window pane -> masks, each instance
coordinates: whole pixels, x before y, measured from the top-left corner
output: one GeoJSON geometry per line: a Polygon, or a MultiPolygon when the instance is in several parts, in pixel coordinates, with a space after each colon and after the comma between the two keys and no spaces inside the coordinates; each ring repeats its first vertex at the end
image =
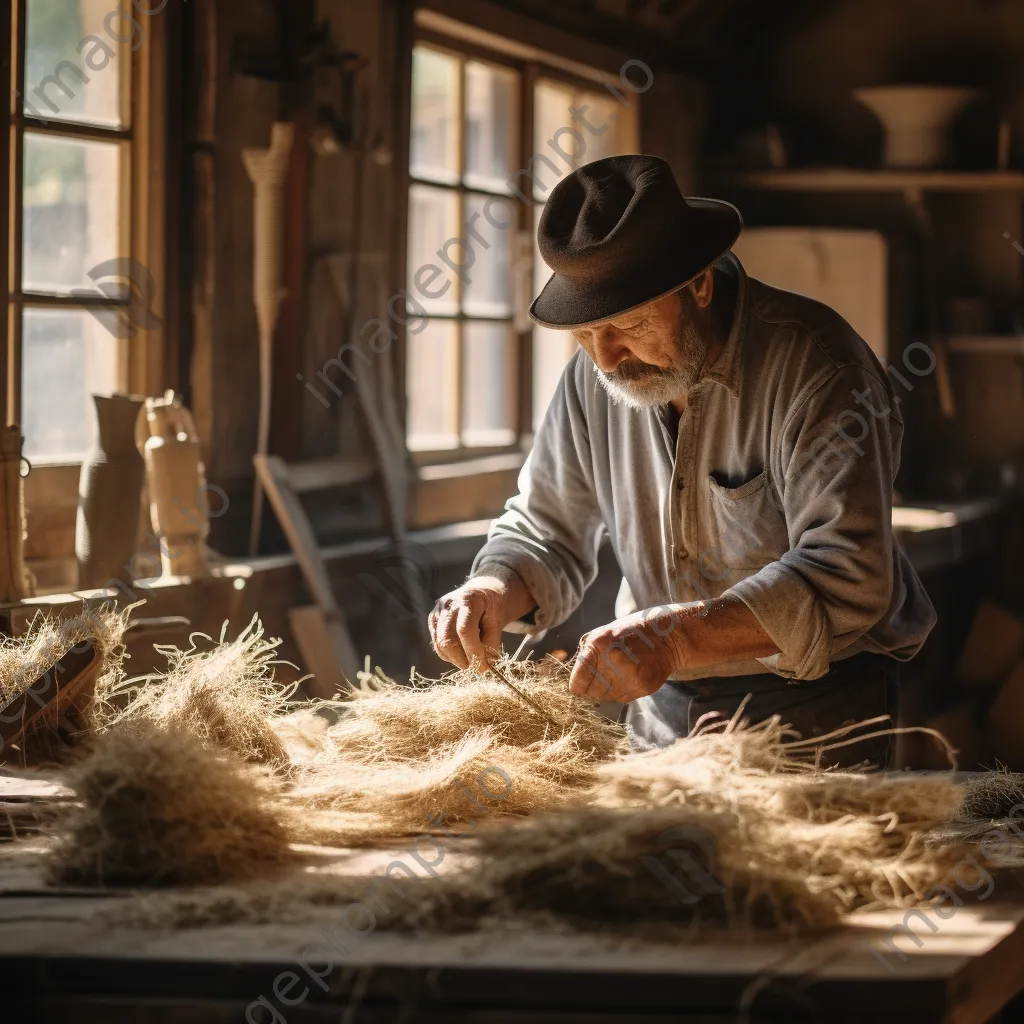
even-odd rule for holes
{"type": "Polygon", "coordinates": [[[128,49],[141,44],[144,20],[129,4],[126,17],[110,16],[114,6],[107,0],[27,0],[25,88],[24,102],[26,114],[48,120],[75,121],[111,127],[122,127],[122,74],[127,74],[128,49]]]}
{"type": "Polygon", "coordinates": [[[460,67],[458,59],[423,46],[416,46],[413,53],[410,170],[414,176],[448,182],[457,182],[459,174],[459,129],[458,120],[460,67]]]}
{"type": "Polygon", "coordinates": [[[516,379],[515,350],[510,324],[467,321],[464,327],[463,441],[468,446],[493,446],[512,444],[515,439],[515,409],[516,379]]]}
{"type": "Polygon", "coordinates": [[[579,125],[586,140],[585,161],[588,162],[610,156],[636,152],[638,148],[635,129],[637,121],[637,102],[630,92],[624,91],[625,98],[633,100],[628,107],[606,92],[583,92],[576,94],[575,103],[578,110],[585,104],[587,108],[585,116],[586,120],[596,131],[591,132],[583,124],[579,125]]]}
{"type": "Polygon", "coordinates": [[[101,263],[120,255],[121,222],[121,144],[65,139],[28,132],[24,136],[23,290],[47,292],[67,292],[77,287],[101,295],[88,273],[101,263]]]}
{"type": "Polygon", "coordinates": [[[419,334],[408,334],[408,445],[413,450],[452,448],[458,446],[458,325],[455,321],[431,320],[419,334]]]}
{"type": "Polygon", "coordinates": [[[515,170],[516,138],[518,129],[517,108],[518,75],[513,71],[469,60],[466,65],[465,132],[465,181],[471,187],[494,191],[509,192],[508,179],[515,170]]]}
{"type": "MultiPolygon", "coordinates": [[[[511,278],[510,255],[513,231],[494,228],[483,216],[483,208],[489,197],[467,195],[465,199],[465,224],[469,223],[474,214],[478,215],[473,228],[486,241],[487,247],[464,230],[463,234],[471,247],[472,257],[455,250],[455,261],[471,262],[464,272],[467,279],[464,283],[463,308],[467,314],[483,316],[511,316],[511,278]]],[[[499,223],[510,215],[506,205],[499,209],[492,210],[492,219],[499,223]]]]}
{"type": "MultiPolygon", "coordinates": [[[[570,332],[555,330],[536,325],[532,327],[533,350],[532,410],[534,432],[539,428],[565,364],[576,349],[576,343],[570,332]]],[[[543,207],[535,206],[534,252],[534,297],[539,294],[551,275],[550,270],[542,260],[536,240],[536,229],[543,207]]]]}
{"type": "Polygon", "coordinates": [[[534,432],[539,428],[563,370],[568,360],[576,349],[576,343],[569,332],[534,326],[532,331],[533,343],[533,386],[532,393],[533,427],[534,432]]]}
{"type": "MultiPolygon", "coordinates": [[[[459,236],[459,196],[456,192],[414,184],[410,189],[408,251],[409,289],[428,312],[453,313],[458,309],[459,279],[436,253],[448,239],[459,236]],[[444,274],[438,275],[430,266],[439,268],[444,274]]],[[[466,262],[468,258],[459,245],[451,245],[447,251],[448,258],[456,265],[466,262]]]]}
{"type": "MultiPolygon", "coordinates": [[[[46,310],[29,308],[23,313],[23,429],[25,437],[25,455],[34,456],[80,458],[92,444],[92,416],[89,408],[90,394],[111,394],[117,387],[117,342],[104,323],[85,310],[46,310]]],[[[98,313],[100,319],[112,314],[98,313]]]]}
{"type": "MultiPolygon", "coordinates": [[[[536,160],[534,177],[534,198],[539,201],[545,201],[552,188],[576,163],[571,159],[578,155],[578,147],[572,134],[560,128],[579,130],[573,122],[570,110],[574,100],[574,93],[572,89],[559,83],[543,80],[537,83],[535,91],[534,128],[534,153],[545,157],[549,163],[536,160]],[[564,159],[548,143],[553,140],[564,153],[569,154],[571,162],[564,159]]],[[[586,140],[585,130],[582,134],[586,140]]]]}

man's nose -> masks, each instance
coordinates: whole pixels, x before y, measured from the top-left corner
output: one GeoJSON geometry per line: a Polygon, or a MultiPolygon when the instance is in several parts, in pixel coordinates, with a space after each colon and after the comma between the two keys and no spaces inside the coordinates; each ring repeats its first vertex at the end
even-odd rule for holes
{"type": "Polygon", "coordinates": [[[604,372],[611,373],[615,371],[621,363],[631,358],[631,353],[626,342],[626,336],[612,325],[600,325],[594,329],[594,361],[598,368],[604,372]]]}

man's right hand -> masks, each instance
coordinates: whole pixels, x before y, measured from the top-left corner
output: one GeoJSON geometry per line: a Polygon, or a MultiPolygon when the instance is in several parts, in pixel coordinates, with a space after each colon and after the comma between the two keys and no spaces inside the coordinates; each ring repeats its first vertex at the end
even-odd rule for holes
{"type": "Polygon", "coordinates": [[[518,575],[501,567],[489,566],[483,575],[474,576],[460,587],[439,599],[429,617],[429,626],[433,645],[439,657],[461,669],[489,663],[501,650],[501,632],[507,624],[521,618],[536,607],[536,603],[518,575]]]}

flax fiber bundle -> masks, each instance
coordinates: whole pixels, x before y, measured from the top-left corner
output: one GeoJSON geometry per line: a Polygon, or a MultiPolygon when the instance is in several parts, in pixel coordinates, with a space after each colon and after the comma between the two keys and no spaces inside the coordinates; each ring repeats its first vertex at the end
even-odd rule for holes
{"type": "Polygon", "coordinates": [[[650,809],[577,808],[494,824],[469,843],[473,859],[463,870],[428,878],[394,872],[389,878],[341,875],[292,875],[280,881],[155,895],[116,908],[109,920],[118,924],[179,928],[242,923],[309,922],[311,908],[349,907],[357,903],[374,907],[375,927],[385,930],[454,933],[509,927],[659,936],[677,939],[722,927],[752,935],[760,927],[792,932],[826,928],[837,924],[841,905],[828,894],[809,890],[799,869],[751,862],[739,837],[740,823],[735,817],[673,808],[650,809]],[[705,889],[694,888],[687,877],[672,891],[650,862],[676,867],[669,856],[692,852],[695,877],[705,889]]]}
{"type": "Polygon", "coordinates": [[[1024,866],[1024,838],[1020,826],[1024,819],[1024,775],[998,769],[969,778],[963,788],[963,800],[956,814],[948,824],[940,825],[929,834],[928,840],[937,846],[958,842],[979,842],[984,840],[992,844],[1006,843],[998,855],[1001,866],[1024,866]]]}
{"type": "Polygon", "coordinates": [[[230,752],[211,750],[195,736],[178,728],[140,720],[120,724],[103,735],[70,774],[68,781],[80,800],[65,820],[49,866],[51,878],[62,883],[104,886],[153,886],[210,884],[247,878],[296,860],[290,842],[289,816],[271,779],[230,752]]]}
{"type": "Polygon", "coordinates": [[[790,739],[777,717],[751,728],[742,728],[737,719],[724,728],[713,727],[660,750],[625,757],[599,768],[599,780],[591,795],[595,804],[622,807],[677,807],[735,816],[742,824],[742,848],[763,874],[794,872],[803,876],[808,890],[827,895],[837,908],[905,906],[923,899],[930,888],[945,881],[967,850],[960,844],[930,847],[925,840],[929,831],[955,815],[963,798],[962,788],[947,776],[899,777],[846,772],[821,772],[806,763],[806,751],[813,746],[790,739]]]}
{"type": "Polygon", "coordinates": [[[568,693],[566,668],[507,662],[501,668],[541,708],[540,712],[492,676],[459,671],[439,681],[414,680],[408,687],[380,680],[343,701],[281,714],[286,693],[273,683],[271,649],[255,625],[235,643],[174,656],[167,677],[151,682],[125,711],[107,720],[100,711],[91,769],[77,777],[81,816],[68,830],[55,874],[64,879],[215,885],[125,907],[152,923],[183,925],[300,918],[317,907],[358,902],[372,880],[319,873],[286,873],[277,880],[232,885],[288,860],[289,841],[358,844],[465,827],[457,848],[470,854],[437,878],[394,879],[377,927],[463,930],[489,923],[552,923],[571,928],[669,926],[689,932],[706,927],[826,928],[854,908],[910,906],[949,878],[967,847],[927,845],[924,836],[957,813],[963,793],[948,777],[898,778],[816,770],[817,749],[855,741],[852,729],[810,742],[800,741],[777,719],[746,729],[738,717],[648,754],[629,753],[623,731],[599,718],[591,704],[568,693]],[[697,898],[664,879],[681,857],[704,878],[697,898]],[[177,837],[153,850],[152,834],[177,837]],[[151,821],[149,804],[159,804],[161,821],[151,821]],[[189,846],[183,821],[199,836],[189,846]],[[126,794],[120,803],[103,798],[109,792],[126,794]]]}
{"type": "Polygon", "coordinates": [[[295,687],[285,687],[275,681],[274,658],[280,640],[267,641],[256,617],[235,641],[224,642],[224,637],[212,650],[200,651],[193,637],[193,647],[185,652],[173,647],[157,647],[169,660],[166,674],[97,688],[92,710],[93,725],[99,731],[122,724],[145,721],[157,727],[194,736],[205,746],[233,753],[245,761],[285,768],[290,762],[286,747],[273,728],[274,719],[284,708],[295,687]],[[130,701],[125,709],[117,706],[126,694],[130,701]]]}
{"type": "Polygon", "coordinates": [[[507,661],[501,668],[546,714],[541,714],[495,677],[462,670],[437,681],[419,679],[408,686],[378,680],[375,689],[356,689],[340,721],[322,734],[318,748],[298,770],[293,797],[307,808],[344,814],[318,820],[337,841],[354,842],[363,837],[415,834],[432,829],[430,818],[460,822],[480,817],[480,802],[487,789],[504,795],[489,808],[495,815],[519,815],[562,808],[595,782],[597,765],[626,750],[626,733],[599,716],[591,702],[570,693],[560,665],[556,676],[548,665],[507,661]]]}
{"type": "Polygon", "coordinates": [[[111,605],[105,604],[84,609],[79,615],[61,619],[37,613],[24,636],[0,638],[0,710],[30,688],[39,699],[48,701],[47,707],[33,719],[29,728],[30,739],[38,739],[47,750],[49,745],[43,742],[46,731],[54,727],[61,713],[72,702],[81,699],[81,695],[68,692],[54,696],[56,679],[52,669],[70,652],[82,652],[94,646],[100,664],[98,677],[93,685],[97,689],[111,686],[122,677],[121,668],[125,654],[123,637],[127,624],[128,612],[119,612],[111,605]]]}

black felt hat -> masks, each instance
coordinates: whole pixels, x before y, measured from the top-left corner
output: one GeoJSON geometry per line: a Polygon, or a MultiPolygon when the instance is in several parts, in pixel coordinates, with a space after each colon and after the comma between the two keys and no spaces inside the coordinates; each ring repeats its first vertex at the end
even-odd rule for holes
{"type": "Polygon", "coordinates": [[[743,228],[742,216],[736,207],[722,200],[683,197],[667,162],[655,156],[632,155],[606,158],[580,167],[555,186],[544,208],[537,231],[540,254],[554,273],[530,308],[531,317],[540,325],[557,328],[577,327],[605,320],[648,303],[689,283],[733,246],[743,228]]]}

